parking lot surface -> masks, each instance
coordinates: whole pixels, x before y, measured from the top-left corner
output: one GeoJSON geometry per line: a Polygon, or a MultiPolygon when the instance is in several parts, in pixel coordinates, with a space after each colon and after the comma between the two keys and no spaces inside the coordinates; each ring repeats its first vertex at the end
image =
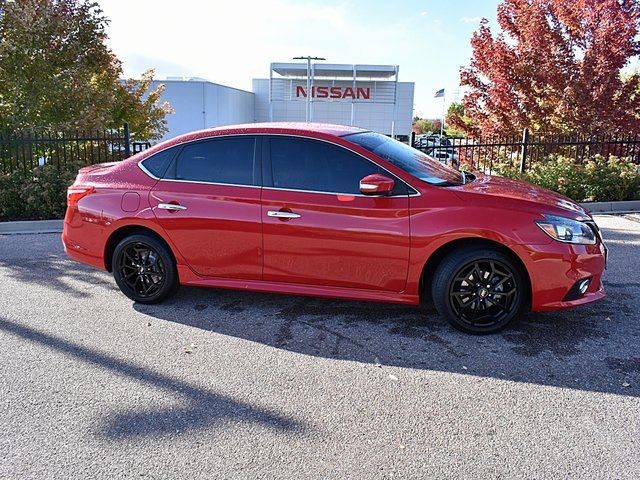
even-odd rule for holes
{"type": "Polygon", "coordinates": [[[134,304],[118,291],[110,275],[67,260],[57,234],[0,236],[0,478],[496,478],[640,478],[640,222],[634,218],[599,216],[611,253],[605,283],[608,293],[605,301],[570,311],[530,315],[499,335],[472,337],[453,330],[433,312],[399,306],[183,287],[168,303],[152,306],[134,304]]]}

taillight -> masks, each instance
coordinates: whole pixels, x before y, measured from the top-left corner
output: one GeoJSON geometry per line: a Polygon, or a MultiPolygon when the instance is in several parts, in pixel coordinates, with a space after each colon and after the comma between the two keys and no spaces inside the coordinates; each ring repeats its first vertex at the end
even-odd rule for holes
{"type": "Polygon", "coordinates": [[[79,200],[95,191],[95,189],[93,186],[71,185],[67,190],[67,207],[74,207],[78,205],[79,200]]]}

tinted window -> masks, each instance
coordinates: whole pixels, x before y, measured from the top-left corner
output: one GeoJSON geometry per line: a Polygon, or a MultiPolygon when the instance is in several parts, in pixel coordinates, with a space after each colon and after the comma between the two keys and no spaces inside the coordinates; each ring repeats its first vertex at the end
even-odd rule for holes
{"type": "Polygon", "coordinates": [[[255,137],[233,137],[201,141],[189,144],[183,147],[175,162],[171,177],[176,179],[228,184],[253,185],[253,166],[255,146],[255,137]]]}
{"type": "Polygon", "coordinates": [[[381,169],[373,163],[345,149],[324,142],[288,137],[271,137],[270,142],[270,155],[274,187],[292,189],[324,192],[347,193],[360,193],[359,183],[362,178],[373,173],[380,173],[381,169]]]}
{"type": "Polygon", "coordinates": [[[153,175],[158,178],[162,178],[167,168],[174,156],[177,150],[175,146],[152,155],[146,159],[142,161],[142,165],[153,175]]]}
{"type": "Polygon", "coordinates": [[[364,132],[355,134],[345,135],[345,139],[361,146],[402,169],[408,173],[422,180],[435,185],[455,185],[463,183],[463,178],[460,172],[439,162],[425,154],[402,143],[374,132],[364,132]]]}

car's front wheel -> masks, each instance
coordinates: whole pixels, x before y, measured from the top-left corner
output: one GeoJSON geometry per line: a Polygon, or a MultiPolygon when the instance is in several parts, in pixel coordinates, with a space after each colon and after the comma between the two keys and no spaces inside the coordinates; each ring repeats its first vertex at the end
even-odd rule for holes
{"type": "Polygon", "coordinates": [[[487,334],[496,332],[502,329],[523,312],[526,296],[526,285],[520,269],[511,257],[497,250],[477,247],[454,252],[443,260],[435,271],[432,284],[432,296],[435,307],[454,327],[465,332],[475,334],[487,334]]]}
{"type": "Polygon", "coordinates": [[[132,235],[123,239],[115,248],[112,262],[114,278],[121,291],[128,297],[136,302],[147,304],[159,303],[173,294],[178,289],[178,281],[177,270],[172,256],[167,247],[155,237],[149,234],[142,233],[132,235]]]}

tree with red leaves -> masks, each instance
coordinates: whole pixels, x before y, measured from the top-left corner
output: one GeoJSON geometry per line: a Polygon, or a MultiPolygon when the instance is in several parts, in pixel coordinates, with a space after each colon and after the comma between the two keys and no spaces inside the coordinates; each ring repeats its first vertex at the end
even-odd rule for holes
{"type": "Polygon", "coordinates": [[[463,99],[464,119],[453,110],[447,122],[473,136],[492,134],[509,135],[520,133],[525,126],[533,132],[543,134],[571,133],[592,134],[605,132],[619,134],[640,133],[640,74],[623,73],[630,59],[640,53],[640,43],[635,39],[639,32],[640,0],[505,0],[498,6],[497,19],[502,31],[494,37],[485,18],[471,38],[473,54],[470,66],[461,68],[461,85],[470,87],[463,99]]]}

